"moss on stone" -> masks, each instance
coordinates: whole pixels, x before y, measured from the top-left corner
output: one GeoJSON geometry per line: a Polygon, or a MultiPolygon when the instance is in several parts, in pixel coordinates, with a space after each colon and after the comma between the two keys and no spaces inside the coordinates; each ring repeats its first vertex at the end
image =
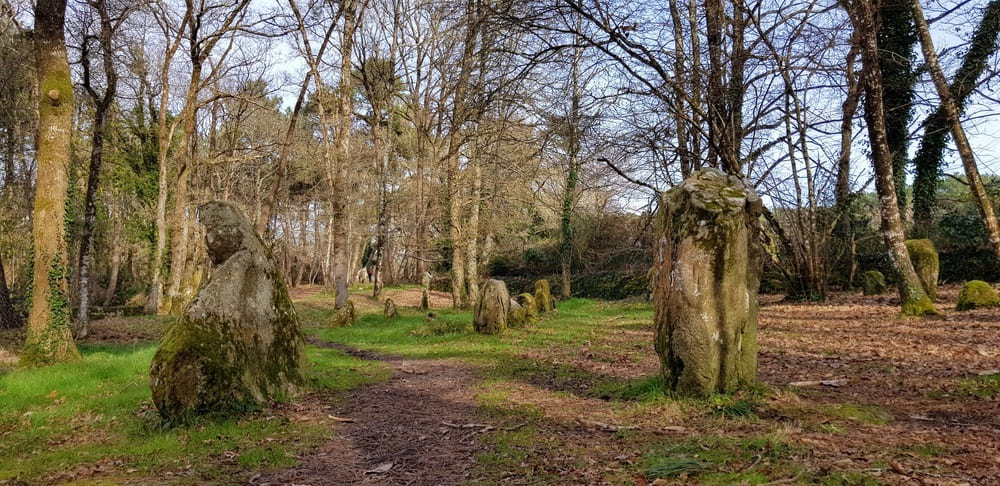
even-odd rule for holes
{"type": "Polygon", "coordinates": [[[391,298],[386,298],[384,305],[384,312],[383,314],[385,319],[394,319],[400,316],[397,307],[391,298]]]}
{"type": "Polygon", "coordinates": [[[169,423],[183,422],[196,415],[241,413],[273,400],[283,400],[294,395],[305,382],[305,346],[294,309],[273,257],[234,205],[212,202],[199,207],[199,218],[207,228],[206,241],[215,269],[210,280],[206,283],[178,321],[168,329],[153,360],[150,371],[150,384],[153,400],[162,417],[169,423]]]}
{"type": "Polygon", "coordinates": [[[907,240],[905,243],[914,268],[925,292],[932,302],[937,299],[937,283],[939,275],[939,256],[931,240],[927,239],[917,239],[913,240],[907,240]]]}
{"type": "Polygon", "coordinates": [[[915,317],[941,315],[940,311],[938,311],[929,297],[925,295],[923,297],[916,299],[911,299],[904,302],[900,313],[901,317],[915,317]]]}
{"type": "Polygon", "coordinates": [[[331,322],[331,327],[343,327],[352,326],[356,320],[356,313],[353,301],[349,300],[339,309],[335,309],[331,322]]]}
{"type": "Polygon", "coordinates": [[[496,279],[490,279],[484,284],[478,301],[475,306],[473,323],[475,331],[482,334],[501,334],[508,328],[508,315],[510,311],[510,297],[504,282],[496,279]]]}
{"type": "Polygon", "coordinates": [[[525,308],[518,303],[516,299],[512,298],[510,300],[510,309],[508,313],[507,323],[509,328],[516,328],[523,327],[528,324],[527,314],[525,308]]]}
{"type": "Polygon", "coordinates": [[[554,309],[554,303],[549,282],[545,279],[537,280],[534,286],[535,290],[534,297],[536,308],[539,314],[550,312],[554,309]]]}
{"type": "Polygon", "coordinates": [[[764,252],[759,243],[760,199],[737,178],[713,169],[698,172],[661,196],[654,252],[654,296],[655,348],[660,357],[664,388],[685,395],[705,397],[715,393],[725,393],[754,384],[757,366],[757,294],[764,252]]]}
{"type": "Polygon", "coordinates": [[[876,270],[871,270],[864,273],[862,278],[863,284],[863,295],[880,295],[885,293],[887,289],[887,286],[884,275],[880,272],[876,270]]]}
{"type": "Polygon", "coordinates": [[[529,293],[522,293],[517,296],[517,302],[524,309],[527,322],[535,322],[539,317],[539,313],[536,301],[533,295],[529,293]]]}
{"type": "Polygon", "coordinates": [[[994,289],[986,282],[979,280],[972,280],[965,284],[959,294],[957,303],[956,310],[961,311],[965,311],[979,308],[1000,307],[1000,297],[994,289]]]}

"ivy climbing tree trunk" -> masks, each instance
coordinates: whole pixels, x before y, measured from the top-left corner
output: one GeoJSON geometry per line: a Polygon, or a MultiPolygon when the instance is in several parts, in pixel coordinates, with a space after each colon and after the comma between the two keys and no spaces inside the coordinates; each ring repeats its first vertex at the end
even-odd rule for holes
{"type": "Polygon", "coordinates": [[[971,191],[987,231],[988,239],[998,259],[1000,259],[1000,228],[991,203],[978,169],[971,147],[959,119],[959,109],[940,66],[928,26],[918,0],[912,0],[913,15],[926,63],[937,91],[953,138],[961,158],[971,191]]]}
{"type": "MultiPolygon", "coordinates": [[[[931,235],[933,224],[932,211],[936,204],[936,194],[944,150],[949,132],[949,124],[944,106],[940,106],[927,119],[919,148],[914,158],[915,174],[913,185],[914,237],[925,238],[931,235]]],[[[1000,34],[1000,0],[993,0],[987,5],[980,22],[971,40],[970,47],[953,79],[949,89],[960,117],[963,112],[966,101],[976,85],[979,78],[986,71],[988,59],[997,51],[1000,34]]]]}
{"type": "Polygon", "coordinates": [[[0,329],[10,329],[19,327],[23,324],[16,314],[7,284],[2,259],[0,257],[0,329]]]}
{"type": "Polygon", "coordinates": [[[67,275],[67,248],[65,238],[65,208],[68,185],[68,166],[70,161],[73,106],[73,89],[64,38],[66,0],[38,0],[35,12],[34,50],[37,74],[38,92],[37,183],[34,200],[32,236],[34,249],[33,291],[27,331],[21,362],[26,365],[42,365],[80,358],[71,333],[67,275]]]}
{"type": "Polygon", "coordinates": [[[882,97],[884,86],[879,65],[879,49],[876,37],[875,9],[870,0],[844,0],[843,4],[848,11],[859,47],[862,63],[860,78],[864,91],[864,111],[870,142],[875,173],[876,189],[880,204],[881,230],[893,264],[899,275],[898,287],[900,295],[901,313],[908,316],[915,316],[939,313],[924,291],[910,259],[905,244],[905,234],[896,195],[891,154],[887,140],[886,121],[882,97]]]}
{"type": "Polygon", "coordinates": [[[888,0],[877,3],[879,24],[877,28],[877,41],[879,49],[879,65],[883,81],[883,107],[885,118],[887,143],[892,162],[897,203],[902,215],[907,203],[905,173],[908,151],[909,127],[913,113],[914,86],[917,77],[913,69],[914,49],[917,40],[914,28],[912,12],[905,1],[888,0]]]}

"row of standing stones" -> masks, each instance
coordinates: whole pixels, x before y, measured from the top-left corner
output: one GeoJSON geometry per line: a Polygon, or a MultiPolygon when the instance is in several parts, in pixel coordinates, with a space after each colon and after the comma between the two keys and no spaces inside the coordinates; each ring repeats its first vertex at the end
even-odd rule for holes
{"type": "Polygon", "coordinates": [[[554,300],[551,294],[549,282],[544,279],[535,282],[535,294],[523,293],[514,297],[510,296],[504,282],[500,280],[490,279],[485,284],[475,305],[473,315],[473,325],[476,332],[483,334],[501,334],[508,328],[515,328],[524,326],[538,319],[540,315],[552,312],[555,308],[554,300]]]}
{"type": "MultiPolygon", "coordinates": [[[[733,391],[755,382],[757,363],[757,295],[763,251],[759,241],[761,201],[739,178],[706,168],[661,195],[652,273],[656,351],[660,357],[664,388],[685,395],[702,396],[733,391]]],[[[269,400],[288,397],[300,390],[305,380],[304,342],[292,304],[273,257],[236,207],[215,201],[199,207],[199,221],[206,226],[206,242],[213,266],[212,274],[179,321],[169,329],[151,365],[150,380],[155,405],[167,421],[179,421],[193,415],[255,408],[269,400]]],[[[555,308],[547,280],[536,281],[535,294],[522,294],[512,299],[502,281],[490,280],[485,284],[474,310],[474,328],[481,333],[494,334],[519,326],[555,308]]],[[[350,301],[336,312],[333,325],[350,325],[356,316],[350,301]]],[[[391,302],[386,304],[386,316],[398,312],[391,302]]]]}
{"type": "MultiPolygon", "coordinates": [[[[923,289],[933,302],[937,297],[937,284],[939,276],[939,257],[932,241],[928,239],[916,239],[905,241],[908,253],[923,289]]],[[[997,293],[988,283],[978,280],[972,280],[965,283],[958,296],[955,310],[964,311],[980,308],[996,307],[1000,306],[1000,298],[997,293]]],[[[862,278],[863,290],[863,295],[880,295],[886,292],[888,288],[885,277],[882,273],[876,270],[871,270],[864,273],[862,278]]]]}

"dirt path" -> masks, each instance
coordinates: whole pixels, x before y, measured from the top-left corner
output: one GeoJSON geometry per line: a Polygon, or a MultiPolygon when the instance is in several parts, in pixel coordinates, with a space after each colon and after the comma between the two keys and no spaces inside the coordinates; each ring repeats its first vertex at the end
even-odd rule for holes
{"type": "Polygon", "coordinates": [[[442,360],[414,360],[357,350],[343,345],[315,341],[314,345],[335,348],[362,359],[385,361],[392,367],[392,378],[387,382],[353,390],[344,399],[324,398],[325,412],[336,417],[354,419],[335,426],[328,442],[300,460],[297,467],[252,479],[251,484],[294,484],[298,485],[353,484],[447,485],[467,483],[471,476],[475,453],[483,448],[475,439],[485,428],[473,426],[476,421],[474,393],[469,385],[478,382],[472,371],[458,362],[442,360]]]}

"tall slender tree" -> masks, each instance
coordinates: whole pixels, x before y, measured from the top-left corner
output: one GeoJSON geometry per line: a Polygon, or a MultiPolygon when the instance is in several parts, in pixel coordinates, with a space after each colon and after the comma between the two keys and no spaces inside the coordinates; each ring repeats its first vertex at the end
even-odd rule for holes
{"type": "Polygon", "coordinates": [[[941,105],[960,156],[974,200],[985,225],[990,244],[1000,262],[1000,227],[980,174],[968,139],[959,118],[959,108],[940,66],[928,25],[918,0],[912,0],[912,8],[913,16],[927,66],[939,96],[941,105]]]}
{"type": "Polygon", "coordinates": [[[68,295],[67,248],[65,238],[65,210],[68,186],[68,166],[70,161],[73,108],[73,93],[64,35],[66,0],[39,0],[36,5],[35,18],[34,46],[37,80],[40,95],[38,100],[37,181],[34,203],[32,237],[34,243],[33,272],[33,291],[26,338],[20,362],[27,365],[41,365],[80,358],[71,333],[71,311],[68,295]]]}
{"type": "MultiPolygon", "coordinates": [[[[914,158],[915,175],[913,183],[913,204],[914,236],[927,237],[931,235],[933,222],[932,211],[936,205],[936,195],[944,153],[950,131],[946,111],[942,104],[925,121],[924,130],[918,150],[914,158]]],[[[955,74],[949,88],[960,116],[963,112],[967,101],[987,68],[987,62],[1000,46],[1000,0],[993,0],[986,7],[959,68],[955,74]]]]}
{"type": "Polygon", "coordinates": [[[90,298],[90,276],[92,241],[97,211],[97,190],[100,183],[101,169],[104,157],[105,132],[110,108],[115,99],[118,81],[112,42],[112,37],[117,27],[123,21],[121,17],[113,19],[106,0],[91,0],[87,3],[97,16],[97,33],[85,32],[81,47],[82,85],[94,104],[94,114],[91,130],[91,151],[84,207],[84,220],[80,240],[79,262],[78,269],[79,303],[76,332],[77,338],[85,337],[88,333],[90,298]],[[95,48],[99,51],[104,82],[103,93],[97,85],[92,56],[95,48]]]}
{"type": "Polygon", "coordinates": [[[891,153],[889,148],[883,99],[884,86],[879,65],[879,52],[877,37],[876,9],[871,0],[842,0],[853,25],[862,63],[860,78],[864,93],[864,111],[870,142],[875,175],[875,181],[880,205],[881,231],[891,259],[899,275],[898,285],[902,315],[915,316],[939,313],[923,289],[906,249],[904,228],[896,195],[891,153]]]}

